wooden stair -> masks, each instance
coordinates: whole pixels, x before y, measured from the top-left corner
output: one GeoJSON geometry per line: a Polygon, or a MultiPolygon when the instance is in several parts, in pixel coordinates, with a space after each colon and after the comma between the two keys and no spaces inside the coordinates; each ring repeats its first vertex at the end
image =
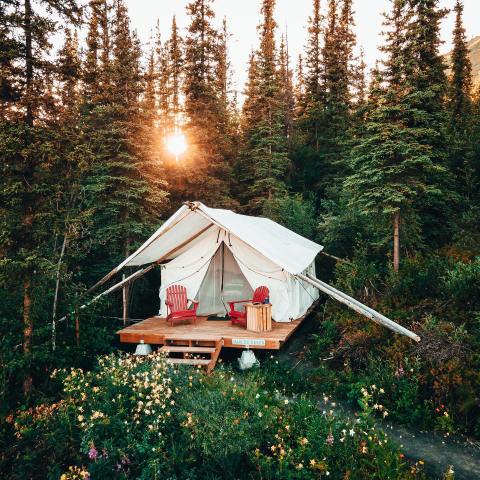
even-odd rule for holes
{"type": "Polygon", "coordinates": [[[218,359],[223,344],[223,340],[218,338],[212,339],[197,339],[193,340],[175,337],[165,338],[165,343],[158,351],[168,354],[168,363],[178,365],[188,365],[205,367],[209,374],[214,368],[218,359]]]}

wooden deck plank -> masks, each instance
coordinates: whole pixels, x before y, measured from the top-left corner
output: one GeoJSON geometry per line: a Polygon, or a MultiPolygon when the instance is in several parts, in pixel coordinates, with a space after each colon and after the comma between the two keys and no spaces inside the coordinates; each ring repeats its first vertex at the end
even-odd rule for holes
{"type": "Polygon", "coordinates": [[[146,343],[163,345],[166,339],[172,340],[213,341],[223,340],[224,347],[239,348],[245,348],[245,345],[239,344],[242,340],[254,340],[259,343],[248,348],[267,349],[279,349],[284,342],[290,337],[303,320],[303,318],[290,322],[273,322],[273,331],[265,332],[256,332],[248,331],[238,325],[232,325],[230,321],[216,321],[208,320],[204,317],[199,317],[196,323],[191,322],[177,323],[173,326],[169,325],[163,317],[152,317],[143,321],[125,328],[117,332],[122,343],[139,343],[141,339],[146,343]]]}

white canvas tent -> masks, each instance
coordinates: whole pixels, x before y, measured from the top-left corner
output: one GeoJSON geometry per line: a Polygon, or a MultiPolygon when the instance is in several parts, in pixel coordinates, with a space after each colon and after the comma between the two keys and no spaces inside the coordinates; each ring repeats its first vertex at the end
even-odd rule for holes
{"type": "Polygon", "coordinates": [[[143,275],[157,265],[161,266],[160,308],[159,315],[166,316],[165,291],[170,284],[181,284],[186,287],[189,298],[199,300],[198,314],[220,314],[225,312],[227,301],[251,298],[253,290],[262,285],[269,287],[272,316],[276,322],[289,322],[304,315],[318,297],[321,291],[359,313],[395,332],[419,341],[419,336],[351,297],[315,277],[315,258],[323,247],[266,218],[241,215],[229,210],[209,208],[199,202],[187,202],[169,219],[137,250],[90,289],[87,293],[104,283],[125,267],[148,265],[129,276],[93,299],[90,303],[143,275]]]}
{"type": "Polygon", "coordinates": [[[273,319],[279,322],[287,322],[302,316],[319,296],[316,288],[297,279],[296,274],[315,274],[315,257],[322,250],[321,246],[268,219],[237,214],[229,210],[213,209],[198,202],[183,206],[166,222],[135,252],[118,267],[143,265],[152,262],[161,263],[160,316],[166,316],[165,297],[166,288],[174,283],[186,286],[188,297],[199,301],[198,314],[226,314],[225,305],[228,301],[252,298],[253,290],[263,285],[269,288],[273,319]]]}

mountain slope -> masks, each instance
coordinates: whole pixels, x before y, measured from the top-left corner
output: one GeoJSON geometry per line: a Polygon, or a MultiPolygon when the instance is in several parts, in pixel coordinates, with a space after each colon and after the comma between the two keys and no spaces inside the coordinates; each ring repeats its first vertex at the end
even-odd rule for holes
{"type": "MultiPolygon", "coordinates": [[[[480,84],[480,36],[473,37],[468,43],[468,47],[470,52],[470,58],[472,65],[472,75],[473,83],[476,85],[480,84]]],[[[448,65],[449,64],[452,52],[450,52],[444,56],[448,65]]]]}

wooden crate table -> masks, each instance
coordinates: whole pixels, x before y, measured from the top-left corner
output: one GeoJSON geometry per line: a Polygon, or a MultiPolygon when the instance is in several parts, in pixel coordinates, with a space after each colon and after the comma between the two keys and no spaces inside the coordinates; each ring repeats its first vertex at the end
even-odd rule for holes
{"type": "Polygon", "coordinates": [[[257,332],[272,331],[272,318],[271,314],[272,306],[271,304],[259,304],[247,303],[245,306],[246,315],[247,319],[247,330],[257,332]]]}

